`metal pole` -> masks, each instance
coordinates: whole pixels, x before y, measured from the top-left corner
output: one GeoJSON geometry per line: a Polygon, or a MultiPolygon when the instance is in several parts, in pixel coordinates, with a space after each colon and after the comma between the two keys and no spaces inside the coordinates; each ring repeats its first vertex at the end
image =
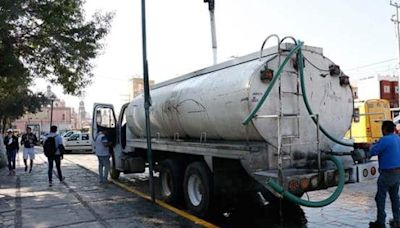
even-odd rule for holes
{"type": "Polygon", "coordinates": [[[147,157],[149,165],[149,178],[150,176],[149,185],[151,194],[151,198],[154,203],[155,201],[155,195],[153,177],[153,158],[151,146],[151,134],[149,114],[149,109],[151,105],[151,99],[149,91],[149,82],[148,69],[147,54],[146,31],[146,23],[145,4],[145,0],[142,0],[142,37],[143,59],[143,69],[144,91],[144,95],[145,99],[144,104],[145,111],[146,127],[147,149],[147,157]]]}
{"type": "Polygon", "coordinates": [[[53,105],[54,101],[55,100],[51,99],[51,105],[50,120],[50,129],[51,129],[53,117],[53,105]]]}
{"type": "MultiPolygon", "coordinates": [[[[396,19],[392,19],[394,18],[392,17],[391,21],[395,23],[397,32],[398,44],[399,63],[399,68],[400,66],[400,36],[399,13],[399,9],[400,7],[398,3],[397,2],[393,3],[390,0],[390,5],[395,7],[396,9],[396,19]]],[[[398,79],[398,107],[400,107],[400,74],[399,72],[398,79]]]]}
{"type": "Polygon", "coordinates": [[[217,45],[216,34],[215,23],[214,10],[210,10],[210,16],[211,28],[212,40],[213,58],[213,63],[214,65],[217,64],[217,45]]]}
{"type": "Polygon", "coordinates": [[[216,33],[215,18],[214,14],[215,4],[215,0],[205,0],[203,1],[209,4],[210,21],[211,27],[212,44],[213,54],[213,63],[214,65],[217,64],[217,44],[216,33]]]}

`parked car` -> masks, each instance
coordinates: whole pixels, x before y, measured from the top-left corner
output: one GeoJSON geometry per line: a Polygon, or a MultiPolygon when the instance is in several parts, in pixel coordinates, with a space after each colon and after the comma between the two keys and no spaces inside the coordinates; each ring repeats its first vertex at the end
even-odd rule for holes
{"type": "Polygon", "coordinates": [[[64,138],[63,141],[64,146],[67,153],[71,152],[72,151],[81,151],[92,150],[92,141],[89,133],[86,133],[78,132],[73,134],[67,138],[64,138]]]}

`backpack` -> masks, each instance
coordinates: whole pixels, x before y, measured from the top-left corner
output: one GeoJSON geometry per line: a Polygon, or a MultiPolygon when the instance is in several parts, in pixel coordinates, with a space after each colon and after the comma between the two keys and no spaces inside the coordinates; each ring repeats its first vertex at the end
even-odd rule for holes
{"type": "Polygon", "coordinates": [[[57,149],[56,146],[55,137],[48,137],[45,141],[43,146],[43,150],[46,157],[53,157],[55,154],[57,149]]]}

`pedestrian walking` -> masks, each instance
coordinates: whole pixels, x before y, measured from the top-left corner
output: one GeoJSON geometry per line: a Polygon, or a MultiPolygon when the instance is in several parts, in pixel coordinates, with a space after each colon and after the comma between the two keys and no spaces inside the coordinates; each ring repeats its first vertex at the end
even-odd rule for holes
{"type": "Polygon", "coordinates": [[[43,150],[48,159],[48,175],[49,187],[53,186],[52,185],[52,177],[54,161],[56,163],[56,167],[58,175],[60,182],[63,182],[65,179],[62,174],[61,167],[61,161],[63,158],[64,148],[62,138],[61,136],[57,134],[57,126],[51,126],[49,135],[46,138],[43,144],[43,150]]]}
{"type": "Polygon", "coordinates": [[[106,183],[108,179],[108,177],[110,166],[110,155],[109,150],[110,142],[107,137],[107,131],[99,131],[96,137],[94,145],[94,149],[96,154],[98,158],[98,162],[99,182],[102,183],[106,183]]]}
{"type": "Polygon", "coordinates": [[[22,134],[21,145],[23,145],[24,146],[23,151],[23,159],[25,166],[25,172],[27,172],[28,168],[27,161],[29,157],[30,160],[29,173],[33,172],[32,171],[33,165],[33,161],[35,158],[35,151],[34,146],[38,144],[38,141],[36,135],[32,133],[32,131],[31,127],[27,127],[26,130],[26,132],[23,136],[22,134]]]}
{"type": "Polygon", "coordinates": [[[395,124],[391,121],[384,121],[381,128],[383,136],[379,141],[370,147],[370,156],[378,155],[379,169],[380,174],[377,183],[377,192],[375,198],[377,209],[377,220],[369,224],[371,228],[376,228],[385,227],[386,218],[385,207],[386,196],[388,192],[389,194],[392,208],[393,218],[390,222],[391,227],[400,227],[400,205],[399,196],[400,174],[400,137],[396,134],[394,134],[395,124]]]}
{"type": "Polygon", "coordinates": [[[12,129],[8,129],[7,132],[7,134],[4,139],[4,143],[6,147],[6,149],[8,164],[9,174],[7,175],[14,175],[16,174],[15,169],[15,165],[16,155],[19,149],[18,139],[14,134],[13,136],[13,131],[12,129]]]}

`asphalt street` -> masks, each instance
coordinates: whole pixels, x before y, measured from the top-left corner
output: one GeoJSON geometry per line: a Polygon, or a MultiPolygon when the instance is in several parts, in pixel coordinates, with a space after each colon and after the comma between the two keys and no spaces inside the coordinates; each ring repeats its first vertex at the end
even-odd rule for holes
{"type": "MultiPolygon", "coordinates": [[[[120,181],[116,184],[127,187],[122,188],[112,183],[99,185],[97,177],[97,157],[91,153],[83,154],[66,154],[62,164],[62,168],[66,179],[65,184],[55,181],[53,187],[48,187],[46,159],[39,149],[33,173],[24,173],[21,152],[18,156],[17,167],[17,176],[9,177],[6,169],[0,170],[0,227],[196,227],[196,219],[190,220],[181,215],[179,211],[185,214],[183,205],[175,205],[177,212],[144,199],[149,196],[147,174],[139,174],[121,175],[120,181]],[[134,189],[134,193],[126,190],[126,188],[134,189]]],[[[368,227],[368,222],[375,219],[376,212],[374,198],[376,187],[375,179],[366,182],[346,185],[339,199],[330,205],[322,208],[307,208],[285,203],[278,205],[269,205],[263,208],[252,205],[240,205],[234,210],[228,212],[221,216],[206,218],[209,223],[224,227],[358,227],[368,227]],[[282,206],[282,213],[279,213],[279,206],[282,206]]],[[[312,200],[326,198],[335,188],[312,192],[303,196],[312,200]]],[[[387,220],[392,217],[389,200],[386,201],[387,220]]]]}
{"type": "MultiPolygon", "coordinates": [[[[0,170],[0,227],[125,227],[197,227],[194,223],[139,196],[125,190],[111,183],[107,184],[98,184],[97,175],[65,159],[62,163],[62,170],[66,178],[65,183],[61,183],[54,177],[53,186],[49,188],[47,178],[47,165],[43,154],[38,154],[32,173],[25,173],[23,169],[22,156],[19,152],[17,164],[17,175],[9,177],[6,169],[0,170]]],[[[85,157],[90,155],[83,155],[79,160],[84,161],[85,157]]]]}

